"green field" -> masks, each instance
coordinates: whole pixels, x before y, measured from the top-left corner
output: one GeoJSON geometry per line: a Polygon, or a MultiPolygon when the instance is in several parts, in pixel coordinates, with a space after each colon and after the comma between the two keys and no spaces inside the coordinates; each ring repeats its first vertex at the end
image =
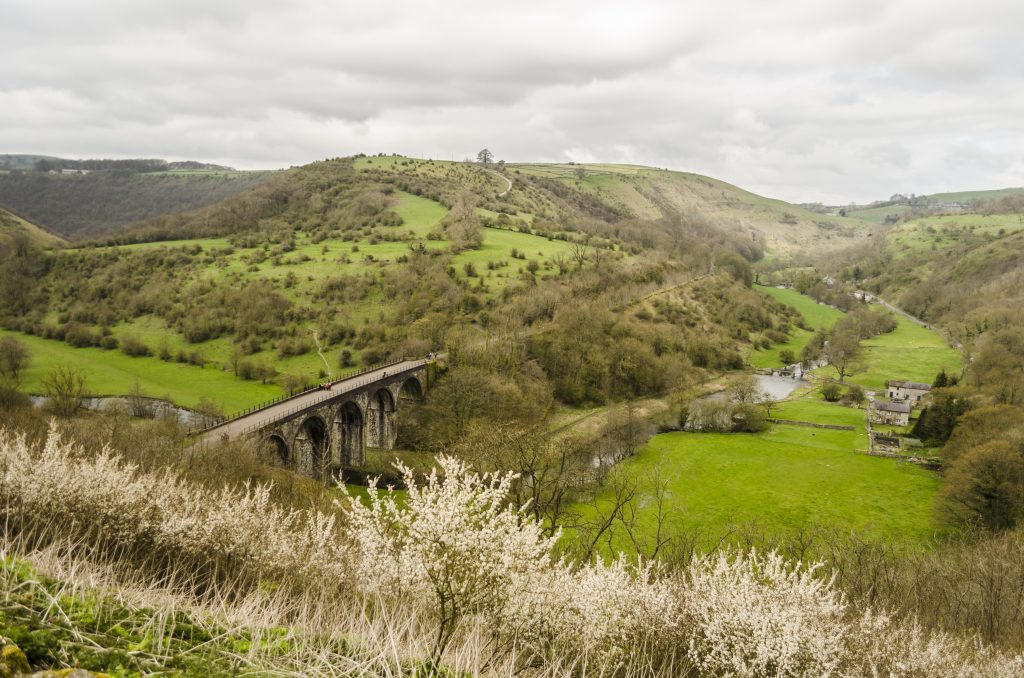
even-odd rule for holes
{"type": "Polygon", "coordinates": [[[846,213],[848,217],[860,219],[873,223],[882,224],[889,215],[901,216],[910,211],[911,207],[905,204],[890,205],[877,207],[847,208],[846,213]]]}
{"type": "MultiPolygon", "coordinates": [[[[843,313],[834,307],[818,303],[809,297],[789,288],[780,288],[755,284],[756,289],[780,302],[797,309],[803,316],[808,326],[814,330],[829,328],[843,313]]],[[[775,368],[784,366],[780,356],[781,351],[789,349],[798,357],[814,332],[794,327],[788,341],[774,345],[768,349],[754,349],[747,356],[747,360],[750,365],[757,368],[775,368]]]]}
{"type": "MultiPolygon", "coordinates": [[[[882,390],[887,380],[900,379],[931,383],[938,372],[943,369],[952,374],[959,374],[962,368],[962,357],[957,350],[949,346],[940,335],[897,315],[898,325],[894,331],[861,342],[861,355],[858,360],[864,367],[848,377],[848,381],[861,385],[867,389],[882,390]]],[[[831,368],[821,368],[820,372],[824,374],[835,373],[831,368]]]]}
{"type": "MultiPolygon", "coordinates": [[[[818,389],[808,391],[798,392],[791,395],[790,399],[779,403],[771,409],[771,416],[775,418],[823,424],[854,426],[858,435],[866,436],[865,421],[865,410],[824,401],[818,389]]],[[[867,449],[867,441],[866,437],[855,442],[858,449],[867,449]]]]}
{"type": "Polygon", "coordinates": [[[933,250],[943,250],[970,243],[977,244],[993,240],[1024,230],[1024,216],[1015,214],[996,214],[990,215],[968,214],[933,216],[914,219],[894,226],[887,235],[887,244],[890,251],[897,257],[928,249],[933,250]]]}
{"type": "MultiPolygon", "coordinates": [[[[408,237],[404,240],[384,241],[329,239],[314,243],[305,233],[296,235],[295,248],[276,261],[270,259],[254,264],[248,260],[258,248],[234,248],[230,254],[220,256],[217,265],[205,267],[201,274],[218,280],[234,276],[240,280],[260,278],[278,281],[291,277],[296,281],[288,294],[294,298],[311,295],[322,280],[331,275],[354,274],[399,265],[399,259],[410,252],[412,246],[422,246],[428,249],[445,249],[451,241],[427,239],[448,212],[447,208],[432,200],[397,191],[393,208],[403,219],[403,225],[392,230],[408,237]]],[[[489,294],[494,294],[524,273],[530,260],[536,260],[538,267],[537,275],[558,275],[558,269],[552,259],[559,256],[567,257],[571,249],[570,243],[537,235],[496,228],[484,228],[482,247],[457,254],[452,261],[457,277],[468,280],[489,294]],[[476,272],[470,277],[465,267],[471,263],[476,272]],[[518,259],[511,257],[516,250],[527,258],[518,259]]],[[[137,249],[198,247],[212,256],[232,246],[226,238],[209,238],[125,245],[124,249],[137,249]]],[[[393,163],[399,158],[383,158],[393,163]]]]}
{"type": "Polygon", "coordinates": [[[238,379],[233,374],[212,366],[202,367],[162,361],[155,357],[130,357],[119,351],[109,351],[96,348],[74,348],[63,342],[0,330],[0,335],[13,335],[26,345],[31,355],[30,364],[23,376],[23,391],[40,394],[46,393],[42,381],[55,367],[64,366],[81,370],[86,375],[88,395],[121,395],[129,393],[137,381],[143,394],[169,400],[185,407],[194,407],[203,398],[207,398],[229,413],[281,395],[283,391],[276,385],[238,379]]]}
{"type": "MultiPolygon", "coordinates": [[[[933,537],[939,529],[933,518],[932,501],[941,481],[937,474],[911,465],[857,453],[865,443],[861,432],[837,431],[777,424],[763,434],[732,434],[668,433],[655,436],[640,454],[619,464],[625,476],[643,478],[657,469],[668,482],[669,525],[674,529],[696,534],[700,545],[710,548],[733,531],[753,524],[769,533],[785,533],[798,528],[814,526],[863,531],[880,539],[890,539],[900,543],[922,543],[933,537]]],[[[641,502],[640,529],[653,532],[656,515],[649,503],[641,502]]],[[[610,495],[601,498],[607,504],[610,495]]]]}
{"type": "Polygon", "coordinates": [[[813,299],[790,288],[783,288],[755,285],[755,288],[779,301],[800,311],[809,327],[816,330],[830,327],[837,320],[842,316],[843,312],[834,307],[819,303],[813,299]]]}

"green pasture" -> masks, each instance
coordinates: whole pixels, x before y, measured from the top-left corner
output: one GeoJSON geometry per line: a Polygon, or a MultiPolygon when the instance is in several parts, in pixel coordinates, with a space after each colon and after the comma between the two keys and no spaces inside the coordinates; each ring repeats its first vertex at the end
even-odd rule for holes
{"type": "Polygon", "coordinates": [[[803,316],[808,326],[815,330],[828,328],[843,315],[842,311],[834,307],[819,303],[813,299],[790,288],[783,288],[755,285],[757,290],[772,297],[782,303],[797,309],[803,316]]]}
{"type": "Polygon", "coordinates": [[[910,206],[903,204],[892,205],[876,207],[850,208],[845,209],[847,217],[852,218],[859,219],[873,223],[882,224],[888,216],[894,214],[900,216],[910,211],[910,206]]]}
{"type": "MultiPolygon", "coordinates": [[[[697,535],[699,545],[711,548],[736,530],[754,525],[769,534],[781,534],[812,526],[862,531],[874,537],[906,544],[926,542],[940,529],[933,519],[932,501],[941,481],[939,475],[915,466],[858,453],[866,444],[860,432],[838,431],[777,424],[762,434],[709,434],[676,432],[656,435],[638,455],[622,462],[618,470],[625,476],[643,480],[658,474],[668,482],[668,529],[697,535]]],[[[651,534],[656,527],[656,514],[650,501],[640,501],[639,526],[641,533],[651,534]]],[[[610,492],[597,500],[604,505],[613,500],[610,492]]],[[[625,541],[615,547],[629,550],[625,541]]],[[[581,509],[585,518],[593,509],[581,509]]]]}
{"type": "MultiPolygon", "coordinates": [[[[814,330],[831,327],[843,312],[831,306],[821,304],[791,288],[778,288],[769,286],[755,285],[756,289],[780,302],[797,309],[805,319],[807,325],[814,330]]],[[[798,357],[814,332],[794,327],[791,331],[790,337],[786,342],[774,345],[768,349],[756,349],[749,352],[746,361],[755,368],[774,368],[784,366],[780,356],[781,351],[789,349],[798,357]]]]}
{"type": "Polygon", "coordinates": [[[208,365],[204,368],[173,362],[165,362],[156,357],[130,357],[119,351],[94,348],[76,348],[62,342],[4,330],[0,330],[0,335],[13,335],[26,345],[31,355],[30,363],[23,375],[22,389],[30,393],[45,394],[44,378],[58,366],[68,367],[80,370],[86,376],[86,392],[91,395],[121,395],[129,393],[137,382],[144,395],[166,399],[186,407],[195,407],[203,397],[213,402],[229,413],[281,395],[282,391],[277,385],[243,380],[216,366],[208,365]]]}
{"type": "Polygon", "coordinates": [[[889,232],[887,237],[889,249],[897,256],[930,249],[940,250],[947,249],[966,242],[976,242],[986,240],[992,240],[1024,230],[1024,215],[1006,214],[983,215],[977,214],[958,214],[926,217],[916,219],[894,226],[889,232]]]}
{"type": "MultiPolygon", "coordinates": [[[[865,417],[865,410],[825,401],[818,390],[813,390],[796,393],[788,400],[779,403],[772,407],[770,415],[774,418],[823,424],[854,426],[857,434],[866,436],[865,417]]],[[[858,449],[867,449],[867,438],[856,441],[858,449]]]]}
{"type": "MultiPolygon", "coordinates": [[[[949,346],[940,335],[901,316],[897,316],[898,324],[894,331],[861,342],[861,354],[857,361],[862,367],[846,380],[872,390],[883,390],[886,380],[899,379],[931,383],[938,372],[943,369],[952,374],[958,374],[962,368],[962,357],[957,350],[949,346]]],[[[828,367],[819,369],[821,373],[834,375],[834,370],[828,367]]]]}
{"type": "Polygon", "coordinates": [[[536,276],[559,275],[559,270],[554,261],[557,256],[568,259],[573,246],[568,242],[505,229],[485,228],[483,232],[483,245],[477,249],[464,251],[455,256],[452,263],[459,277],[466,279],[465,265],[470,263],[475,268],[477,284],[481,280],[490,292],[498,291],[510,282],[521,278],[528,270],[529,261],[536,261],[538,265],[536,276]],[[513,250],[524,254],[526,259],[512,258],[513,250]],[[488,269],[489,262],[498,265],[493,271],[488,269]]]}
{"type": "Polygon", "coordinates": [[[448,214],[449,210],[441,204],[429,199],[403,192],[397,192],[398,198],[392,209],[403,218],[403,227],[412,230],[418,237],[424,237],[439,224],[444,217],[448,214]]]}

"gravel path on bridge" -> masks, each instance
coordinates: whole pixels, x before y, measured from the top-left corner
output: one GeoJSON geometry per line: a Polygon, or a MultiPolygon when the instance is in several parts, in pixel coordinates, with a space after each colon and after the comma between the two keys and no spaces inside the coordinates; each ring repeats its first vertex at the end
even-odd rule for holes
{"type": "Polygon", "coordinates": [[[420,368],[428,362],[426,359],[407,360],[389,365],[336,382],[328,389],[320,389],[288,399],[219,425],[205,432],[201,439],[206,442],[213,442],[236,439],[244,434],[267,425],[327,400],[334,399],[372,383],[406,371],[420,368]]]}

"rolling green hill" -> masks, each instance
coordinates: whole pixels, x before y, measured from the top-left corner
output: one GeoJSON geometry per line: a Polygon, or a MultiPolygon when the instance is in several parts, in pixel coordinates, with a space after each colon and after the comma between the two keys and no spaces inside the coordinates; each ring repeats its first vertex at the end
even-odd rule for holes
{"type": "Polygon", "coordinates": [[[648,219],[675,213],[690,217],[697,215],[717,222],[737,234],[762,244],[768,253],[786,254],[809,249],[832,249],[844,246],[867,231],[862,222],[841,217],[825,216],[779,200],[759,196],[720,180],[696,174],[663,170],[639,166],[604,164],[527,164],[508,166],[512,173],[545,178],[574,188],[634,216],[648,219]]]}
{"type": "MultiPolygon", "coordinates": [[[[416,355],[461,340],[476,346],[499,328],[520,342],[519,350],[545,368],[559,397],[575,402],[664,391],[685,373],[741,365],[740,353],[761,326],[789,328],[786,311],[743,286],[759,245],[714,219],[637,216],[598,193],[532,174],[512,174],[512,190],[495,168],[379,156],[325,161],[278,173],[256,186],[191,213],[151,217],[114,236],[52,254],[10,259],[0,272],[5,288],[3,322],[7,330],[21,333],[35,355],[44,354],[26,374],[26,388],[39,392],[45,374],[63,360],[88,372],[93,392],[113,395],[137,381],[145,393],[189,405],[206,396],[228,411],[265,399],[268,390],[278,392],[393,355],[416,355]],[[596,343],[585,369],[564,371],[564,352],[580,355],[578,332],[585,323],[614,323],[616,340],[628,337],[629,355],[606,345],[611,330],[595,328],[584,341],[596,343]],[[708,278],[682,295],[624,317],[613,311],[632,298],[697,277],[708,278]]],[[[144,184],[162,179],[138,174],[130,182],[144,184]]]]}
{"type": "Polygon", "coordinates": [[[1004,189],[948,192],[915,197],[897,202],[885,202],[881,204],[847,206],[842,209],[848,217],[878,224],[916,215],[944,214],[970,212],[977,204],[1001,199],[1018,197],[1024,195],[1024,188],[1004,188],[1004,189]]]}

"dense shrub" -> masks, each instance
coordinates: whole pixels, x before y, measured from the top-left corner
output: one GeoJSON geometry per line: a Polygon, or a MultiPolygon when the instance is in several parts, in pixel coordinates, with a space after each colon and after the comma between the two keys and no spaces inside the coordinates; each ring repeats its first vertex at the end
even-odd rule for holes
{"type": "Polygon", "coordinates": [[[151,355],[151,351],[147,345],[135,335],[126,335],[121,338],[120,343],[121,351],[130,356],[147,356],[151,355]]]}
{"type": "Polygon", "coordinates": [[[823,398],[829,402],[837,402],[840,398],[842,394],[842,390],[839,384],[830,382],[823,385],[820,390],[823,398]]]}

